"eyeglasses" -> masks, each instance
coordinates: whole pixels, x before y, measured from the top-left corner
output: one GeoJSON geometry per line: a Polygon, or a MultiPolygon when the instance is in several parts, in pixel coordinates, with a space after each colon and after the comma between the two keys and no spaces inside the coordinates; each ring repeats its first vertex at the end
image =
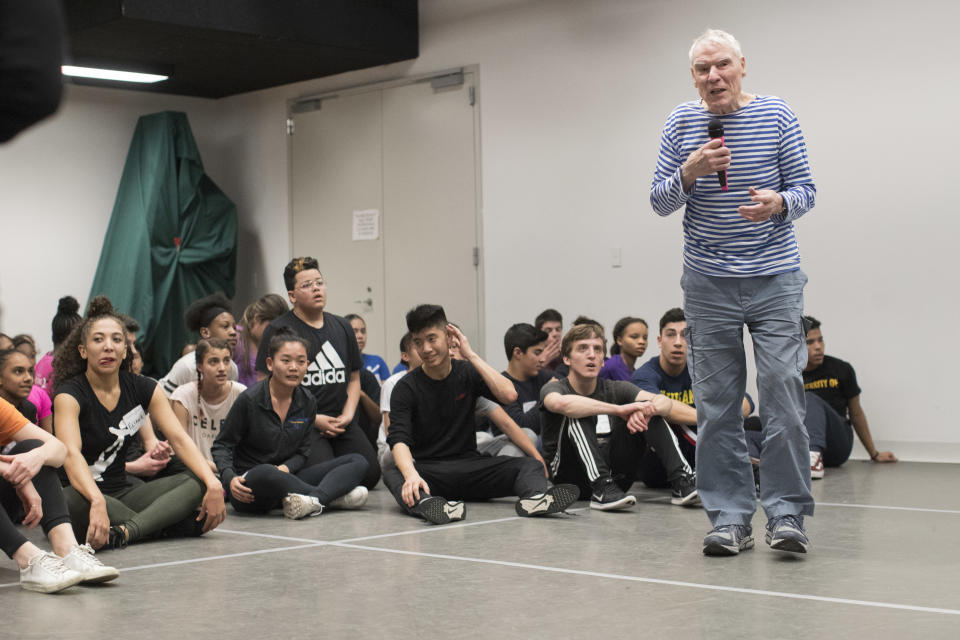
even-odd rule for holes
{"type": "Polygon", "coordinates": [[[305,291],[315,288],[322,288],[325,284],[324,279],[316,279],[312,281],[306,281],[297,286],[298,289],[305,291]]]}

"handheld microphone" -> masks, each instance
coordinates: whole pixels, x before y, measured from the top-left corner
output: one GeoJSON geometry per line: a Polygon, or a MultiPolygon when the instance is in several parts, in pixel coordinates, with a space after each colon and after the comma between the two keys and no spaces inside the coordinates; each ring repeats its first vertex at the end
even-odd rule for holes
{"type": "MultiPolygon", "coordinates": [[[[711,118],[708,124],[708,132],[711,139],[720,138],[722,146],[724,143],[724,131],[723,124],[718,118],[711,118]]],[[[728,190],[727,183],[727,178],[725,169],[717,172],[719,183],[721,187],[721,191],[725,192],[728,190]]]]}

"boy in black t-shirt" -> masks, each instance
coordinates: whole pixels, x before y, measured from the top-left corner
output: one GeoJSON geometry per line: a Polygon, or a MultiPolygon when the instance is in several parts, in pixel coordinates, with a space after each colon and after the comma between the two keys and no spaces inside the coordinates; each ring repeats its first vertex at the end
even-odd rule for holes
{"type": "MultiPolygon", "coordinates": [[[[344,318],[325,312],[326,286],[317,261],[311,257],[300,257],[289,261],[284,270],[284,280],[293,309],[273,320],[263,332],[260,344],[268,344],[280,327],[288,327],[309,342],[308,355],[310,363],[301,385],[317,399],[317,414],[312,435],[311,451],[307,466],[312,466],[349,453],[358,453],[368,461],[368,469],[362,484],[371,490],[377,483],[381,473],[375,449],[359,427],[356,415],[360,393],[360,372],[362,361],[353,328],[344,318]]],[[[256,367],[260,380],[267,376],[266,348],[258,351],[256,367]]]]}
{"type": "MultiPolygon", "coordinates": [[[[447,321],[443,309],[436,305],[421,305],[408,312],[406,321],[422,363],[397,382],[390,399],[390,425],[387,437],[397,468],[384,470],[384,481],[402,508],[435,524],[441,524],[465,518],[465,506],[461,500],[481,500],[518,494],[516,512],[522,516],[547,515],[563,511],[577,499],[578,489],[571,485],[549,486],[544,466],[532,457],[491,457],[477,453],[474,414],[477,398],[481,396],[507,404],[517,398],[511,383],[473,352],[465,336],[447,321]],[[458,348],[464,360],[453,360],[450,356],[450,346],[458,348]]],[[[513,443],[530,456],[536,455],[536,450],[528,438],[518,436],[513,443]]]]}
{"type": "MultiPolygon", "coordinates": [[[[852,426],[873,462],[897,462],[897,457],[890,451],[879,451],[874,444],[865,413],[860,403],[860,390],[853,367],[845,361],[824,354],[824,343],[820,322],[811,316],[804,316],[808,361],[803,373],[804,387],[807,392],[809,406],[811,393],[825,402],[825,409],[836,413],[836,417],[828,412],[829,421],[820,470],[822,476],[823,466],[837,466],[847,460],[852,446],[848,424],[852,426]],[[845,433],[833,433],[841,428],[845,433]]],[[[810,455],[812,465],[814,456],[810,455]]]]}
{"type": "Polygon", "coordinates": [[[539,400],[541,388],[551,379],[552,373],[545,370],[545,351],[549,338],[547,333],[527,323],[519,323],[510,327],[505,334],[504,341],[505,352],[508,359],[508,368],[502,374],[512,382],[518,396],[514,402],[502,405],[506,412],[520,427],[530,429],[535,433],[540,434],[539,400]]]}
{"type": "Polygon", "coordinates": [[[659,394],[651,394],[626,381],[614,381],[598,378],[605,350],[604,330],[597,324],[574,325],[562,340],[563,361],[569,368],[569,376],[548,383],[541,391],[541,432],[545,460],[549,461],[553,479],[577,483],[582,495],[591,495],[591,509],[613,510],[631,507],[637,502],[634,496],[625,494],[637,476],[646,446],[653,448],[674,489],[672,503],[685,506],[696,506],[697,494],[694,474],[679,450],[677,441],[664,418],[677,420],[689,414],[690,408],[659,394]],[[601,445],[597,432],[610,432],[609,442],[601,445]]]}

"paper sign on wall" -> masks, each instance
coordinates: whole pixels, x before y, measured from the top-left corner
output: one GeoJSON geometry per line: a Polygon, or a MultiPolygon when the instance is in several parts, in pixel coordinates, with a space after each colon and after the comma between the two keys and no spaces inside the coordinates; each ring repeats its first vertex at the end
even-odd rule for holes
{"type": "Polygon", "coordinates": [[[356,241],[367,240],[375,240],[379,238],[379,210],[373,209],[369,210],[353,210],[352,240],[356,241]]]}

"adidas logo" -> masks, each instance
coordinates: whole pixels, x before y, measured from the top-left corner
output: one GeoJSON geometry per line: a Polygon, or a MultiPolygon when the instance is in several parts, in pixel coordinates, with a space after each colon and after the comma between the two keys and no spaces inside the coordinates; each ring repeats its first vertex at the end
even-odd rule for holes
{"type": "Polygon", "coordinates": [[[318,352],[314,361],[308,366],[306,374],[301,384],[308,387],[313,387],[346,382],[346,367],[330,342],[326,341],[318,352]]]}

